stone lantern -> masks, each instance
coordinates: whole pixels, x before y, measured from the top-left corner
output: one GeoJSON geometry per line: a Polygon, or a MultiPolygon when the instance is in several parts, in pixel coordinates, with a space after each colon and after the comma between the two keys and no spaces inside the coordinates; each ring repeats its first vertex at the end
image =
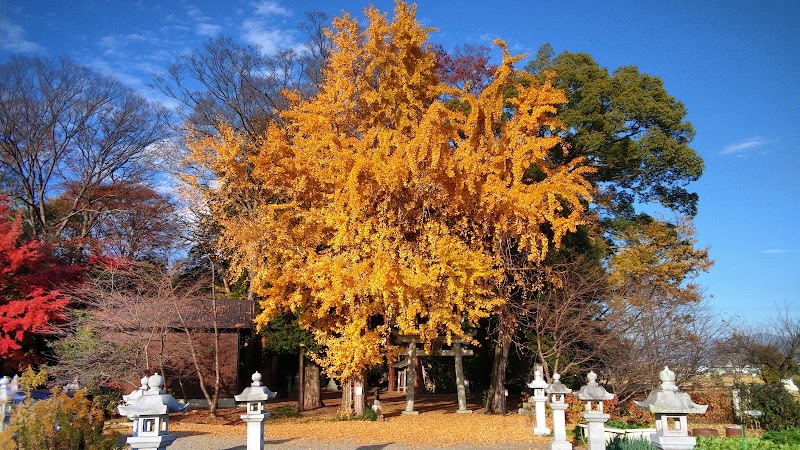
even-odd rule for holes
{"type": "Polygon", "coordinates": [[[131,445],[132,450],[164,450],[173,443],[177,436],[168,432],[169,412],[184,412],[189,406],[178,402],[173,396],[167,394],[161,389],[163,385],[163,377],[156,373],[147,379],[147,389],[127,404],[118,407],[119,413],[133,420],[133,435],[127,439],[127,444],[131,445]]]}
{"type": "Polygon", "coordinates": [[[534,378],[535,379],[526,385],[533,390],[533,396],[530,398],[533,402],[535,406],[535,414],[536,424],[533,430],[533,435],[550,435],[550,429],[546,427],[545,408],[546,397],[545,390],[548,386],[547,382],[543,380],[542,375],[540,370],[536,370],[534,378]]]}
{"type": "Polygon", "coordinates": [[[7,376],[3,376],[0,380],[0,408],[2,408],[2,419],[0,422],[0,431],[4,431],[11,418],[12,392],[11,379],[7,376]]]}
{"type": "Polygon", "coordinates": [[[252,383],[250,387],[246,387],[241,394],[233,396],[237,403],[245,403],[246,408],[246,412],[240,416],[243,421],[247,423],[247,450],[264,450],[264,420],[270,416],[270,412],[264,412],[264,402],[277,396],[277,393],[270,391],[268,387],[262,386],[261,381],[262,377],[259,372],[255,372],[252,376],[252,383]]]}
{"type": "Polygon", "coordinates": [[[592,370],[587,376],[588,383],[580,388],[580,390],[575,394],[577,398],[586,402],[586,411],[580,414],[587,421],[587,440],[589,450],[605,450],[604,425],[611,417],[603,412],[603,401],[613,399],[614,395],[608,392],[596,382],[597,376],[592,370]]]}
{"type": "Polygon", "coordinates": [[[693,402],[688,394],[679,390],[675,384],[675,373],[665,366],[664,370],[659,373],[661,384],[660,388],[651,392],[643,402],[636,402],[637,406],[654,414],[656,422],[656,433],[651,434],[651,440],[657,448],[665,450],[689,450],[695,448],[696,438],[688,435],[687,415],[691,413],[702,414],[707,410],[708,405],[698,405],[693,402]]]}
{"type": "Polygon", "coordinates": [[[553,376],[553,383],[548,386],[545,391],[550,397],[550,406],[552,410],[553,418],[553,426],[554,440],[551,444],[551,450],[572,450],[572,444],[566,438],[566,431],[565,410],[569,407],[565,400],[565,395],[573,391],[560,382],[560,375],[556,373],[553,376]]]}

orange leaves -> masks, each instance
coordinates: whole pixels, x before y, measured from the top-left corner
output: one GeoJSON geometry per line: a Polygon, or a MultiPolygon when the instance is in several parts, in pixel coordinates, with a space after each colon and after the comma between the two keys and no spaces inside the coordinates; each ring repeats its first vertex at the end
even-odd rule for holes
{"type": "Polygon", "coordinates": [[[581,223],[590,188],[578,159],[559,166],[547,156],[562,142],[545,131],[557,124],[551,115],[565,98],[551,83],[519,78],[503,43],[505,58],[489,87],[477,96],[438,84],[434,54],[426,44],[427,32],[415,21],[413,9],[399,1],[392,20],[372,8],[367,10],[367,27],[362,31],[348,15],[334,21],[333,50],[318,96],[298,103],[282,115],[286,129],[271,128],[246,161],[238,160],[238,138],[227,135],[203,148],[217,148],[214,170],[228,178],[228,187],[241,183],[257,194],[252,208],[223,219],[223,243],[233,255],[234,269],[252,274],[254,290],[264,298],[257,322],[264,325],[277,311],[292,310],[328,351],[317,358],[332,376],[348,378],[379,362],[388,348],[388,331],[421,336],[425,341],[442,334],[465,337],[465,330],[493,312],[504,301],[497,288],[506,278],[498,249],[510,239],[534,261],[542,261],[548,248],[581,223]],[[543,174],[533,182],[525,177],[532,164],[543,174]],[[450,108],[444,98],[456,99],[468,109],[450,108]],[[502,96],[511,88],[518,94],[510,100],[502,96]]]}

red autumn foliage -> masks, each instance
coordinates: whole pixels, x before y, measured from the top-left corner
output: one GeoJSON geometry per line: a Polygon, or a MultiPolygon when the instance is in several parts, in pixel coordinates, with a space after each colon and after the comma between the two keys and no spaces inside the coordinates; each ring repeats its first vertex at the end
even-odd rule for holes
{"type": "Polygon", "coordinates": [[[28,349],[25,342],[34,335],[48,332],[52,329],[52,325],[62,319],[70,299],[56,288],[61,284],[76,280],[82,271],[81,267],[67,264],[56,258],[46,244],[36,239],[24,239],[20,214],[11,214],[7,198],[0,197],[0,357],[4,359],[19,360],[28,349]]]}
{"type": "Polygon", "coordinates": [[[452,53],[448,53],[441,45],[435,45],[433,49],[436,55],[437,71],[444,83],[463,88],[468,82],[470,91],[474,93],[480,92],[487,86],[498,67],[490,62],[490,48],[483,45],[472,45],[466,44],[455,49],[452,53]]]}

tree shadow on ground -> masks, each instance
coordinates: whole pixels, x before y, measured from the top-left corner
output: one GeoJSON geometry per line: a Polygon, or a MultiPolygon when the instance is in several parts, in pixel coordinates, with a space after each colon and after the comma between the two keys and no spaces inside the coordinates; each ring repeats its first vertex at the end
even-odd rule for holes
{"type": "MultiPolygon", "coordinates": [[[[285,443],[297,439],[295,438],[287,438],[285,439],[275,439],[265,440],[264,444],[267,445],[280,445],[285,443]]],[[[243,447],[241,448],[247,448],[245,447],[247,446],[243,447]]],[[[236,449],[238,450],[238,446],[236,449]]]]}
{"type": "Polygon", "coordinates": [[[361,446],[357,447],[356,450],[380,450],[391,445],[391,443],[388,443],[384,444],[377,444],[361,446]]]}

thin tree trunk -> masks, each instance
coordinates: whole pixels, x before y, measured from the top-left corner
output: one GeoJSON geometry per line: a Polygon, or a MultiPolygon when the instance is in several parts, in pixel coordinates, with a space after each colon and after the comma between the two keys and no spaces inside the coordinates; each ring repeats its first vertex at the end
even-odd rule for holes
{"type": "Polygon", "coordinates": [[[217,314],[218,312],[215,285],[215,272],[214,265],[212,262],[212,278],[211,283],[212,305],[214,349],[214,364],[215,378],[212,404],[209,405],[209,413],[212,417],[216,417],[216,412],[218,407],[221,379],[220,356],[220,337],[217,314]]]}

